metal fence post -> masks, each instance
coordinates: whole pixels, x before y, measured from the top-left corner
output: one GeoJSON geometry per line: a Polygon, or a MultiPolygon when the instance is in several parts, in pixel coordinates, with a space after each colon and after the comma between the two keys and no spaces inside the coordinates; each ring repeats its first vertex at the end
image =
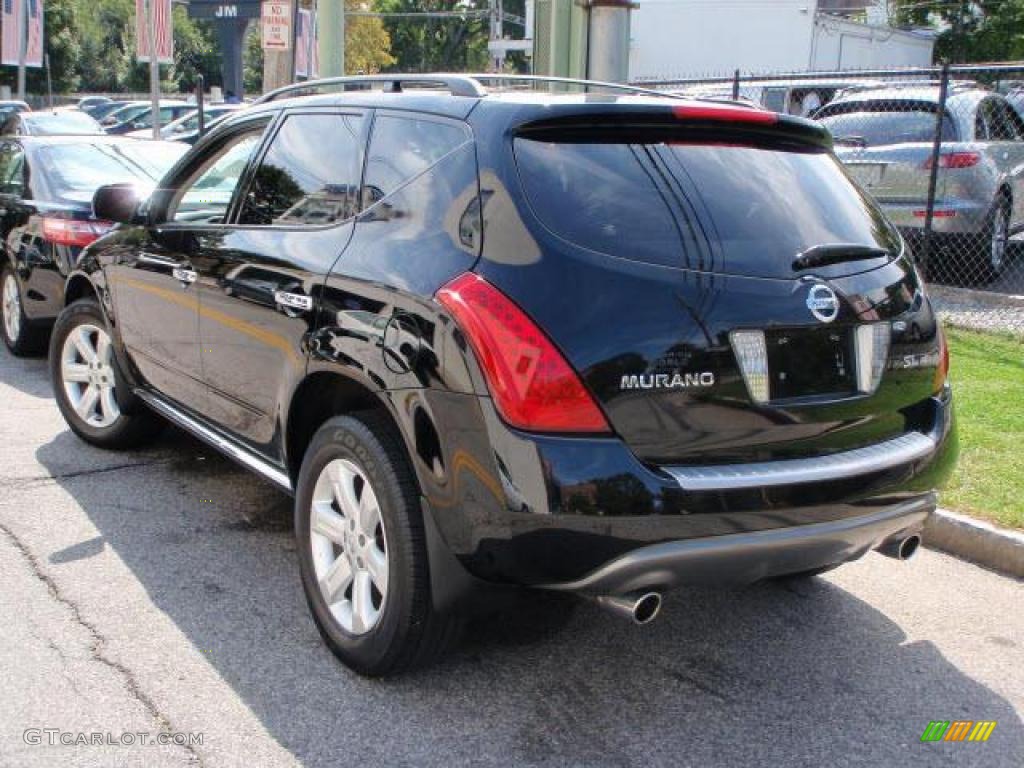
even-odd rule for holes
{"type": "Polygon", "coordinates": [[[732,99],[735,101],[739,99],[740,89],[740,70],[741,69],[737,68],[734,73],[734,77],[732,85],[732,99]]]}
{"type": "Polygon", "coordinates": [[[933,245],[933,217],[943,132],[944,119],[949,87],[949,63],[945,62],[942,68],[934,138],[932,148],[928,186],[926,212],[921,252],[918,261],[927,280],[928,278],[928,267],[933,245]]]}
{"type": "Polygon", "coordinates": [[[204,135],[205,131],[204,91],[205,84],[203,75],[199,74],[196,79],[196,101],[198,120],[198,134],[200,137],[204,135]]]}

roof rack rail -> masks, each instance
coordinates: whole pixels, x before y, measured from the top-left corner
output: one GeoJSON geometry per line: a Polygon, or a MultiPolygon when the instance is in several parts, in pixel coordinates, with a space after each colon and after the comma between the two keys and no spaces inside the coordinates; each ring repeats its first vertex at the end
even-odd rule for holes
{"type": "Polygon", "coordinates": [[[425,74],[387,74],[335,77],[310,80],[291,84],[271,91],[255,100],[255,104],[266,103],[293,95],[325,92],[340,86],[342,90],[379,86],[392,93],[402,93],[406,84],[425,86],[435,85],[447,89],[452,95],[477,98],[486,96],[488,92],[482,82],[562,84],[621,91],[671,98],[683,98],[674,94],[647,88],[617,83],[581,79],[526,75],[429,73],[425,74]]]}
{"type": "Polygon", "coordinates": [[[284,86],[269,92],[255,100],[255,104],[267,103],[297,93],[308,91],[312,94],[326,90],[336,86],[342,86],[342,90],[347,90],[347,86],[359,87],[374,86],[385,86],[386,92],[401,93],[405,84],[436,85],[444,87],[454,96],[478,97],[486,96],[486,91],[474,77],[461,74],[436,73],[438,74],[372,75],[361,75],[325,78],[305,81],[284,86]]]}

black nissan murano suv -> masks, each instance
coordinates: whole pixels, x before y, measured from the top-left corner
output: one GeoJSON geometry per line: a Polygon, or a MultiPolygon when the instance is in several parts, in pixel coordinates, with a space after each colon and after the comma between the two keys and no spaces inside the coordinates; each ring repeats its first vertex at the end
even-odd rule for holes
{"type": "Polygon", "coordinates": [[[912,554],[957,454],[946,343],[902,237],[833,157],[829,134],[812,122],[727,102],[680,100],[627,88],[560,82],[563,93],[537,93],[538,79],[501,77],[505,89],[484,88],[487,76],[426,75],[343,78],[291,86],[238,113],[198,142],[145,201],[128,185],[104,186],[94,196],[95,216],[122,224],[87,248],[69,282],[49,352],[57,402],[72,430],[92,444],[121,450],[152,437],[164,419],[190,432],[293,495],[300,570],[310,608],[325,641],[348,666],[366,675],[385,675],[427,662],[446,646],[464,616],[522,587],[583,595],[641,624],[655,618],[664,591],[686,583],[735,584],[820,573],[875,549],[903,560],[912,554]]]}

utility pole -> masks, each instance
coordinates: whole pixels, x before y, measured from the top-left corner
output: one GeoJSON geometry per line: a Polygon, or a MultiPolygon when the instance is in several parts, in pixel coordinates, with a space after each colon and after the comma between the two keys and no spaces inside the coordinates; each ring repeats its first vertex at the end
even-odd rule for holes
{"type": "Polygon", "coordinates": [[[587,51],[587,79],[623,83],[628,82],[630,29],[630,14],[636,3],[631,0],[589,0],[589,35],[587,51]]]}
{"type": "Polygon", "coordinates": [[[155,17],[153,4],[156,0],[144,0],[149,48],[150,91],[152,116],[151,120],[153,137],[156,141],[161,138],[159,114],[160,87],[159,80],[159,64],[157,56],[157,46],[155,38],[155,17]]]}
{"type": "Polygon", "coordinates": [[[317,23],[320,77],[333,77],[345,75],[345,13],[344,0],[317,0],[317,23]]]}
{"type": "Polygon", "coordinates": [[[17,83],[18,99],[24,101],[26,98],[26,69],[27,47],[28,23],[28,0],[15,0],[19,3],[20,9],[18,27],[19,25],[18,33],[19,45],[17,83]]]}

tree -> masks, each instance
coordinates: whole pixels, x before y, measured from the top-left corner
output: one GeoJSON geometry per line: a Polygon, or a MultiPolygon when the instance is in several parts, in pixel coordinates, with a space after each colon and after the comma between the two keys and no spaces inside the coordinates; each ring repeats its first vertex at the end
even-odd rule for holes
{"type": "MultiPolygon", "coordinates": [[[[420,17],[384,18],[384,25],[391,37],[391,51],[396,63],[389,69],[406,72],[457,71],[478,71],[486,68],[488,59],[487,47],[489,21],[486,15],[472,15],[464,17],[444,17],[440,18],[420,17]]],[[[378,0],[377,9],[382,12],[408,12],[465,10],[470,11],[487,10],[487,0],[467,0],[455,3],[450,0],[378,0]]]]}
{"type": "Polygon", "coordinates": [[[1024,0],[979,0],[971,2],[958,0],[942,1],[903,0],[893,5],[893,16],[899,25],[928,26],[943,28],[936,42],[935,55],[938,60],[948,60],[955,63],[1018,60],[1024,57],[1024,0]]]}
{"type": "MultiPolygon", "coordinates": [[[[381,18],[362,16],[347,16],[345,22],[345,69],[347,74],[366,74],[377,73],[397,62],[391,51],[391,40],[388,30],[381,18]]],[[[364,0],[345,0],[346,12],[367,11],[372,8],[371,3],[364,0]]]]}

